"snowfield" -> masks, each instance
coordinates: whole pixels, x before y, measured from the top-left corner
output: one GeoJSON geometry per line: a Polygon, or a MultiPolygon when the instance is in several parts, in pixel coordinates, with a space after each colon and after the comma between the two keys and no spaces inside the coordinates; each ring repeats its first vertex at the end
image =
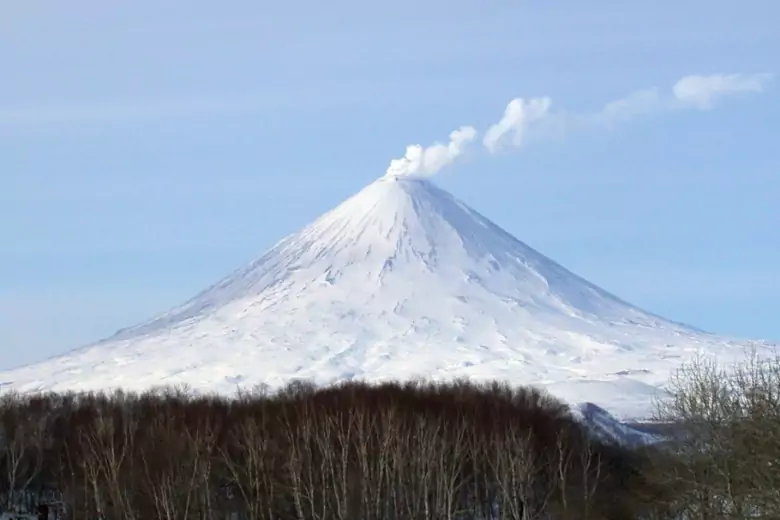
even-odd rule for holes
{"type": "Polygon", "coordinates": [[[493,379],[540,386],[569,402],[593,402],[621,419],[644,419],[652,413],[653,399],[664,396],[662,387],[680,364],[700,352],[727,362],[740,358],[748,347],[771,351],[773,344],[723,338],[653,315],[611,295],[530,248],[446,192],[425,180],[383,176],[302,230],[281,240],[261,257],[180,306],[148,322],[120,331],[114,337],[36,364],[0,373],[2,386],[22,391],[107,389],[121,387],[138,391],[154,386],[186,383],[199,390],[227,392],[261,383],[276,387],[296,379],[309,379],[321,385],[343,380],[442,379],[465,377],[478,380],[493,379]]]}

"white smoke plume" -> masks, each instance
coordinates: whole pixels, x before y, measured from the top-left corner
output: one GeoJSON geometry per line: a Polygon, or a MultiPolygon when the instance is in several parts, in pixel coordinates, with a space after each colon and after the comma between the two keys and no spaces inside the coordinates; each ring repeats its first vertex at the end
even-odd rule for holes
{"type": "Polygon", "coordinates": [[[506,137],[511,137],[511,143],[516,147],[521,147],[527,132],[534,123],[547,118],[551,100],[548,96],[540,98],[533,98],[527,101],[520,98],[513,99],[507,106],[503,116],[499,122],[489,127],[483,139],[483,143],[489,152],[495,153],[506,137]]]}
{"type": "Polygon", "coordinates": [[[601,111],[589,117],[596,122],[600,123],[607,127],[612,128],[618,125],[639,117],[646,116],[664,110],[669,103],[664,101],[663,97],[656,87],[637,91],[622,98],[606,103],[601,111]]]}
{"type": "Polygon", "coordinates": [[[672,86],[670,94],[664,95],[657,87],[638,91],[625,97],[606,104],[601,112],[592,116],[610,128],[638,117],[671,110],[691,109],[706,110],[713,108],[716,100],[731,95],[742,93],[758,93],[763,92],[772,78],[772,74],[754,74],[750,75],[738,74],[717,74],[708,76],[692,75],[682,77],[672,86]]]}
{"type": "Polygon", "coordinates": [[[712,109],[718,99],[741,93],[762,93],[773,78],[772,74],[716,74],[708,76],[692,75],[681,77],[667,93],[656,87],[639,90],[621,98],[606,103],[599,112],[572,113],[561,110],[554,112],[549,111],[551,102],[548,97],[534,98],[526,102],[519,98],[512,100],[508,105],[501,120],[489,128],[482,140],[487,152],[494,153],[500,149],[501,145],[507,143],[516,148],[521,147],[530,135],[572,134],[577,132],[601,129],[612,129],[636,119],[675,110],[693,109],[700,110],[712,109]]]}
{"type": "Polygon", "coordinates": [[[710,109],[718,98],[732,94],[741,93],[762,93],[773,77],[770,73],[748,75],[738,74],[719,74],[707,76],[692,75],[681,78],[674,86],[672,90],[675,98],[681,102],[689,104],[701,109],[710,109]]]}
{"type": "Polygon", "coordinates": [[[450,139],[448,144],[435,143],[429,147],[425,148],[418,144],[407,146],[406,153],[402,158],[392,160],[386,172],[386,176],[403,177],[428,177],[434,175],[443,168],[448,166],[464,153],[467,145],[476,138],[477,132],[472,126],[463,126],[450,134],[450,139]]]}
{"type": "MultiPolygon", "coordinates": [[[[488,128],[482,140],[485,149],[492,154],[507,146],[521,148],[531,136],[567,135],[581,131],[589,131],[601,129],[613,129],[632,120],[674,110],[709,110],[722,98],[740,93],[762,93],[774,77],[772,74],[758,74],[736,74],[690,75],[682,77],[666,92],[656,87],[639,90],[621,98],[608,102],[597,112],[572,113],[562,110],[550,111],[552,102],[549,97],[515,98],[509,102],[500,120],[488,128]]],[[[408,146],[404,157],[392,160],[385,175],[399,177],[429,177],[451,164],[466,151],[467,145],[477,137],[477,131],[472,126],[464,126],[450,133],[449,144],[436,143],[426,148],[417,144],[408,146]]]]}

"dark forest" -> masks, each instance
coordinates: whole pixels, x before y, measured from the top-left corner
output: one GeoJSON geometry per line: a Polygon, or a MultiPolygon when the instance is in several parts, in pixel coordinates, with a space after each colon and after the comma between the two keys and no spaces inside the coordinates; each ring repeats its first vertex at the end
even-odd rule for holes
{"type": "Polygon", "coordinates": [[[349,383],[321,389],[299,382],[273,394],[259,390],[230,397],[197,394],[184,388],[164,389],[145,393],[5,395],[0,400],[2,436],[0,496],[7,511],[49,506],[51,519],[248,519],[342,520],[433,519],[670,519],[779,518],[778,470],[772,463],[780,441],[780,363],[766,365],[750,360],[722,383],[720,368],[702,362],[683,369],[672,386],[675,396],[658,415],[665,423],[685,426],[671,429],[664,441],[651,446],[629,447],[595,437],[569,413],[568,407],[540,391],[494,383],[349,383]]]}

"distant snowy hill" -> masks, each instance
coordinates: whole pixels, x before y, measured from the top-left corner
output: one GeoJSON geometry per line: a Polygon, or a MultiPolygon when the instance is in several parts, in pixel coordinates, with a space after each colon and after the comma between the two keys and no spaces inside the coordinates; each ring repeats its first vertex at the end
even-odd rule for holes
{"type": "Polygon", "coordinates": [[[631,427],[621,422],[602,408],[592,403],[582,403],[571,408],[573,417],[586,427],[591,434],[604,441],[629,446],[639,446],[652,445],[663,441],[663,437],[647,433],[631,427]]]}
{"type": "Polygon", "coordinates": [[[265,383],[275,387],[295,379],[309,379],[319,384],[351,379],[382,380],[415,378],[446,379],[454,377],[502,380],[545,387],[568,402],[594,402],[623,419],[648,416],[652,400],[680,363],[700,351],[725,359],[740,357],[748,343],[724,339],[654,315],[630,305],[581,278],[521,242],[448,193],[423,179],[382,177],[300,231],[283,239],[257,260],[169,312],[98,343],[40,363],[0,373],[2,386],[23,391],[114,388],[143,389],[152,386],[185,383],[199,389],[233,393],[237,387],[265,383]]]}

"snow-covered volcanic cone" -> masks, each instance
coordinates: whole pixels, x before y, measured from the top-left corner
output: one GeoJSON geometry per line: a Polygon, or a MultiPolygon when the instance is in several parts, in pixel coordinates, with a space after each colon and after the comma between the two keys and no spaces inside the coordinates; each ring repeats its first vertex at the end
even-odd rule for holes
{"type": "Polygon", "coordinates": [[[159,385],[186,383],[197,389],[234,392],[237,387],[265,383],[275,387],[295,379],[310,379],[321,385],[347,379],[387,380],[421,377],[439,379],[465,377],[544,386],[568,402],[592,401],[623,418],[648,415],[652,399],[680,364],[700,350],[726,360],[741,356],[749,343],[729,340],[655,316],[611,295],[530,248],[445,191],[425,180],[383,176],[302,230],[281,240],[260,258],[173,310],[103,341],[36,364],[0,373],[2,386],[19,390],[143,389],[159,385]]]}

